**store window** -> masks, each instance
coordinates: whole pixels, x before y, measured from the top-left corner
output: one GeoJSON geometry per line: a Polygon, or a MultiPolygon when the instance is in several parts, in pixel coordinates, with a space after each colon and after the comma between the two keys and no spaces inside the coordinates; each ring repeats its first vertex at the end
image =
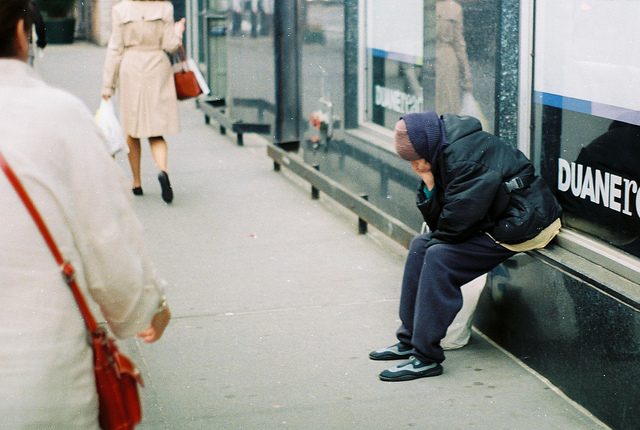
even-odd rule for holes
{"type": "Polygon", "coordinates": [[[390,2],[386,0],[366,0],[366,52],[367,64],[365,117],[367,121],[391,129],[400,116],[406,113],[434,110],[441,114],[446,113],[477,116],[486,131],[493,131],[495,98],[496,39],[498,1],[492,0],[441,1],[427,0],[401,0],[390,2]]]}
{"type": "Polygon", "coordinates": [[[640,2],[620,0],[577,1],[573,0],[537,0],[536,7],[534,90],[534,146],[540,170],[564,208],[564,225],[594,236],[636,256],[640,256],[640,85],[640,54],[630,46],[640,35],[636,18],[640,13],[640,2]]]}

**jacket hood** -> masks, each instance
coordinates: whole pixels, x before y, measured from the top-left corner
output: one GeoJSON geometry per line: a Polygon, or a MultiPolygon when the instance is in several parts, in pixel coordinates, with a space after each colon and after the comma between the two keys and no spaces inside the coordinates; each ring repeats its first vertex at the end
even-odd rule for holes
{"type": "Polygon", "coordinates": [[[479,120],[470,116],[461,116],[449,114],[445,114],[441,117],[444,123],[446,137],[449,142],[452,143],[464,137],[479,131],[482,131],[482,126],[479,120]]]}
{"type": "Polygon", "coordinates": [[[438,170],[437,162],[442,149],[448,145],[449,143],[445,134],[445,128],[441,119],[434,110],[426,112],[405,114],[401,118],[405,123],[408,136],[417,154],[429,162],[434,173],[438,170]]]}

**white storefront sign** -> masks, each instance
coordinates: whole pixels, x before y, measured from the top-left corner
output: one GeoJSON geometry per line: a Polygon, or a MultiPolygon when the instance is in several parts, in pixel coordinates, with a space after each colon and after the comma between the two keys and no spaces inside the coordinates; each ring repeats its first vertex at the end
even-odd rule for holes
{"type": "Polygon", "coordinates": [[[536,32],[534,86],[534,99],[539,103],[611,119],[617,119],[640,125],[640,50],[635,48],[636,41],[640,40],[640,26],[638,22],[640,15],[640,1],[634,0],[536,0],[536,32]]]}

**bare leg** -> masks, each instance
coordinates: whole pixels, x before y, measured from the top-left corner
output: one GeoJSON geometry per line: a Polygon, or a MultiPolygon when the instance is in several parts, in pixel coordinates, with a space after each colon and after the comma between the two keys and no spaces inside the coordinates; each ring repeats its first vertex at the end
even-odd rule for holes
{"type": "Polygon", "coordinates": [[[129,136],[127,136],[127,143],[129,148],[129,152],[128,156],[132,172],[133,178],[132,188],[141,187],[141,178],[140,174],[141,168],[141,148],[140,139],[129,136]]]}
{"type": "Polygon", "coordinates": [[[155,161],[159,171],[167,171],[167,166],[168,150],[166,142],[162,136],[158,136],[156,137],[150,137],[149,140],[152,155],[155,161]]]}
{"type": "Polygon", "coordinates": [[[161,135],[156,137],[150,137],[149,139],[152,155],[160,172],[158,177],[162,190],[162,198],[167,203],[171,203],[173,199],[173,193],[167,172],[167,157],[168,151],[166,142],[161,135]]]}

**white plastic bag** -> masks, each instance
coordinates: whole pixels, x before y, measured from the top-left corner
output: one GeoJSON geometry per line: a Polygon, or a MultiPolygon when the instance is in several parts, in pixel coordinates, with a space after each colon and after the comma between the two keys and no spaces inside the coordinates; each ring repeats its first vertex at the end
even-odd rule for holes
{"type": "Polygon", "coordinates": [[[448,329],[445,337],[441,342],[441,347],[446,350],[456,349],[467,345],[470,338],[473,320],[479,297],[486,284],[487,273],[462,286],[461,289],[463,297],[463,306],[448,329]]]}
{"type": "Polygon", "coordinates": [[[103,98],[94,119],[104,134],[107,140],[109,154],[113,156],[123,150],[127,153],[129,153],[125,138],[118,120],[115,114],[114,107],[111,99],[107,100],[103,98]]]}
{"type": "Polygon", "coordinates": [[[199,68],[195,61],[190,57],[187,62],[188,69],[194,72],[197,81],[202,91],[203,95],[207,95],[210,93],[210,89],[199,68]]]}
{"type": "Polygon", "coordinates": [[[481,109],[479,104],[476,100],[471,92],[465,92],[463,96],[462,102],[462,106],[460,111],[460,115],[464,115],[473,117],[479,120],[481,123],[483,130],[490,132],[489,126],[488,122],[481,109]]]}

